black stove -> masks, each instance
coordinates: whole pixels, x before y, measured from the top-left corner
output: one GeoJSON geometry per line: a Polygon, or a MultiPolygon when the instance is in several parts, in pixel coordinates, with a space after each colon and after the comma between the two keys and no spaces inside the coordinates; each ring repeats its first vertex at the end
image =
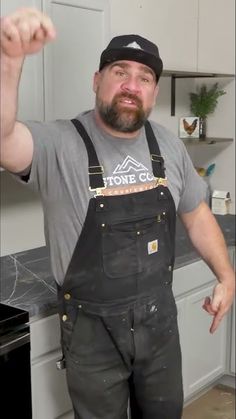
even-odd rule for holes
{"type": "Polygon", "coordinates": [[[20,327],[25,324],[29,322],[29,314],[27,311],[14,307],[1,303],[0,304],[0,336],[2,336],[15,330],[20,326],[20,327]]]}
{"type": "Polygon", "coordinates": [[[31,377],[30,354],[30,339],[29,316],[28,312],[15,307],[0,303],[0,366],[1,388],[1,409],[6,412],[8,418],[12,419],[19,416],[25,419],[32,419],[31,394],[31,377]]]}

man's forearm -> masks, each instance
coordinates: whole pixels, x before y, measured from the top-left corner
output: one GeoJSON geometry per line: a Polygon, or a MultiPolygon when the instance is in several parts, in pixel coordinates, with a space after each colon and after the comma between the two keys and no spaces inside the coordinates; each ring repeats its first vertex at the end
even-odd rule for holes
{"type": "Polygon", "coordinates": [[[13,131],[16,120],[17,115],[18,97],[18,91],[20,78],[24,59],[22,58],[13,59],[6,56],[3,52],[1,55],[1,140],[4,141],[13,131]]]}
{"type": "Polygon", "coordinates": [[[8,16],[1,18],[0,32],[1,44],[1,165],[6,169],[16,173],[22,171],[31,164],[33,155],[33,139],[31,134],[26,125],[16,121],[17,115],[18,90],[24,57],[41,51],[45,44],[56,38],[56,32],[54,26],[50,18],[35,8],[20,8],[8,16]]]}
{"type": "Polygon", "coordinates": [[[234,280],[234,274],[232,266],[229,259],[228,251],[223,234],[215,218],[206,204],[202,203],[195,211],[182,215],[181,218],[187,230],[189,236],[195,248],[211,269],[215,274],[218,280],[221,282],[225,280],[234,280]]]}

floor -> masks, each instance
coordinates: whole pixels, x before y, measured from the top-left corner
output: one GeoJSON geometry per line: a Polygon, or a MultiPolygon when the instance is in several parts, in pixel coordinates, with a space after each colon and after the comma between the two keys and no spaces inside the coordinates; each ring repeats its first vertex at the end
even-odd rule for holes
{"type": "Polygon", "coordinates": [[[235,419],[235,389],[220,384],[215,387],[199,398],[190,404],[184,409],[184,413],[182,419],[235,419]]]}
{"type": "MultiPolygon", "coordinates": [[[[184,409],[184,413],[182,419],[235,419],[235,389],[221,384],[219,384],[190,404],[184,409]]],[[[74,417],[72,413],[70,413],[62,417],[64,419],[73,419],[74,417]]]]}

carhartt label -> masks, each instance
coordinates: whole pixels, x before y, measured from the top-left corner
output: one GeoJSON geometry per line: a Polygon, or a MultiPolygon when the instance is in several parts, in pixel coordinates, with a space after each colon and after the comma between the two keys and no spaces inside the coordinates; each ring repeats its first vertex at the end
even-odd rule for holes
{"type": "Polygon", "coordinates": [[[158,240],[155,240],[148,243],[148,254],[152,254],[158,252],[158,240]]]}

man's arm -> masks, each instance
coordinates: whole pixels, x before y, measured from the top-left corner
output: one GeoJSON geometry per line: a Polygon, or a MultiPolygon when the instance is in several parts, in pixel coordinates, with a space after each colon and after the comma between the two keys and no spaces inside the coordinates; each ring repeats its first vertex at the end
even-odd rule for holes
{"type": "Polygon", "coordinates": [[[219,282],[214,289],[212,298],[206,297],[203,307],[208,313],[214,317],[210,330],[212,334],[217,328],[221,320],[231,307],[235,293],[235,274],[231,265],[227,248],[222,232],[216,220],[211,211],[205,202],[202,202],[196,209],[188,213],[181,214],[180,217],[195,248],[200,255],[214,273],[219,282]]]}
{"type": "Polygon", "coordinates": [[[26,55],[36,53],[41,50],[46,43],[55,38],[55,30],[50,19],[39,11],[31,8],[18,9],[14,14],[1,18],[1,123],[1,142],[0,165],[4,168],[13,172],[20,172],[29,166],[32,162],[33,150],[33,142],[31,134],[27,127],[23,124],[16,121],[17,116],[18,90],[23,63],[26,55]]]}

